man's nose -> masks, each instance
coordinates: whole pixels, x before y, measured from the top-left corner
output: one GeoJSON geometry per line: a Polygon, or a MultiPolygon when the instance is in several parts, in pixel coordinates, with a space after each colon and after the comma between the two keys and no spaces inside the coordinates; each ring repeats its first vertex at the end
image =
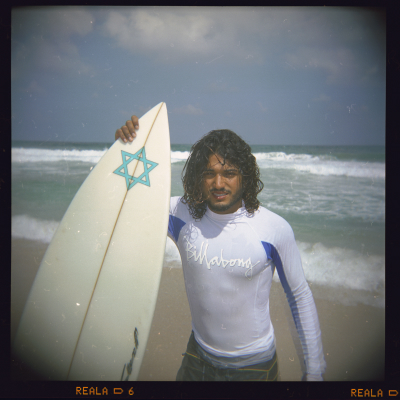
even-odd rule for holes
{"type": "Polygon", "coordinates": [[[214,181],[214,188],[219,189],[224,187],[224,179],[221,174],[216,174],[214,181]]]}

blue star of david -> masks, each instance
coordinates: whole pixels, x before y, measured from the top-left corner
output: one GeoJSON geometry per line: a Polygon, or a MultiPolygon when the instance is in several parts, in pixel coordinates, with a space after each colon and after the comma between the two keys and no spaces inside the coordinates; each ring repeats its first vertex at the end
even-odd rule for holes
{"type": "Polygon", "coordinates": [[[123,164],[116,169],[114,173],[119,175],[125,177],[127,187],[127,191],[128,190],[133,187],[136,183],[140,183],[150,187],[149,172],[155,168],[158,164],[158,163],[151,161],[146,158],[145,148],[143,147],[138,151],[134,154],[129,153],[121,150],[122,156],[123,164]],[[135,159],[143,163],[144,167],[144,172],[138,177],[133,176],[128,174],[128,164],[135,159]]]}

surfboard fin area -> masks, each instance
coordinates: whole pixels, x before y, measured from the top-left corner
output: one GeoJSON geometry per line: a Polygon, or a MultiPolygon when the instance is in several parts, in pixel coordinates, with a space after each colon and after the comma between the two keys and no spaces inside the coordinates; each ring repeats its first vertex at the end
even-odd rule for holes
{"type": "Polygon", "coordinates": [[[137,379],[146,346],[157,297],[165,249],[168,221],[171,179],[170,144],[167,110],[165,103],[160,103],[140,118],[137,136],[133,142],[125,143],[120,139],[113,144],[93,169],[79,189],[67,210],[48,248],[37,273],[27,301],[13,345],[14,355],[46,380],[133,380],[137,379]]]}

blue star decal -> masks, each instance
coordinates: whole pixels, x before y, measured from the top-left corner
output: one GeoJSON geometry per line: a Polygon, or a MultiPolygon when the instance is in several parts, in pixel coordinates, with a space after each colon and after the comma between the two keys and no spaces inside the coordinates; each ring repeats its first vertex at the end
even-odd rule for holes
{"type": "Polygon", "coordinates": [[[114,171],[114,173],[119,175],[125,177],[127,188],[128,190],[133,187],[136,183],[140,183],[145,185],[150,186],[149,172],[155,168],[158,164],[158,163],[151,161],[146,158],[145,148],[144,147],[134,154],[129,153],[121,150],[122,156],[123,164],[114,171]],[[144,168],[144,172],[138,177],[134,177],[133,175],[129,175],[128,170],[128,164],[135,159],[143,163],[144,168]]]}

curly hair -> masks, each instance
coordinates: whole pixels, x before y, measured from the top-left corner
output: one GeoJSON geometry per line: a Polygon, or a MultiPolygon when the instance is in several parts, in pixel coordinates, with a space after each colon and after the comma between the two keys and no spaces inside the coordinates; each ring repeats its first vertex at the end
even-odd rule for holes
{"type": "Polygon", "coordinates": [[[260,178],[260,172],[255,158],[251,152],[250,146],[233,131],[227,129],[213,130],[204,136],[192,146],[190,154],[186,162],[182,172],[182,180],[184,192],[181,202],[188,205],[190,214],[197,220],[202,218],[206,211],[207,205],[203,192],[203,174],[207,167],[210,155],[214,154],[223,159],[223,164],[226,162],[239,169],[242,178],[243,200],[248,213],[253,214],[259,207],[260,203],[256,197],[262,190],[264,186],[260,178]]]}

